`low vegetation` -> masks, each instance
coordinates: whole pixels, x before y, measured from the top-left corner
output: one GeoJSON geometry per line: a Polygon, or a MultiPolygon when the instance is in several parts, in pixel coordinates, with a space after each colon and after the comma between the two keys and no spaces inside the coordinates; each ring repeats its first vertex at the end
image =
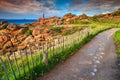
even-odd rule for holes
{"type": "Polygon", "coordinates": [[[118,31],[114,34],[114,37],[115,43],[117,47],[117,53],[119,58],[120,56],[120,30],[118,31]]]}

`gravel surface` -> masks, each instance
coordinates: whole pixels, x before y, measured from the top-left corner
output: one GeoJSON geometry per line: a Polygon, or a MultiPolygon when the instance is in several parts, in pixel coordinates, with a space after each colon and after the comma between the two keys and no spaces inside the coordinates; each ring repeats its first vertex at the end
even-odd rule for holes
{"type": "Polygon", "coordinates": [[[118,71],[116,63],[117,59],[117,57],[114,43],[113,38],[113,34],[119,29],[114,28],[103,32],[98,35],[94,38],[88,43],[81,48],[81,49],[68,59],[64,62],[63,62],[58,65],[53,69],[49,72],[45,74],[41,77],[36,80],[120,80],[120,79],[117,79],[118,71]]]}

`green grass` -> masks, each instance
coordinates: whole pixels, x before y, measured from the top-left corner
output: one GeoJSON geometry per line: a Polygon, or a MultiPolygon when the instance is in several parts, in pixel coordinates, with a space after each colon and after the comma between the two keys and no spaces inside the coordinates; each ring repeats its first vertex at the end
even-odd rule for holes
{"type": "Polygon", "coordinates": [[[119,58],[120,56],[120,30],[118,31],[114,34],[114,39],[117,49],[117,54],[119,58]]]}

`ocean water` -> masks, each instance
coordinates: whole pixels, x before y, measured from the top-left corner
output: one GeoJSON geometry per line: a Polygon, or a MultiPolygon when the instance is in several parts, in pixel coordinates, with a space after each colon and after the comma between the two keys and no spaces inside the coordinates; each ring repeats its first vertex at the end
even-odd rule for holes
{"type": "MultiPolygon", "coordinates": [[[[32,20],[32,19],[6,19],[6,21],[8,21],[9,24],[27,24],[27,23],[33,23],[33,22],[36,22],[37,20],[32,20]]],[[[3,21],[3,19],[0,19],[0,23],[1,23],[1,21],[3,21]]],[[[5,19],[4,19],[5,20],[5,19]]]]}

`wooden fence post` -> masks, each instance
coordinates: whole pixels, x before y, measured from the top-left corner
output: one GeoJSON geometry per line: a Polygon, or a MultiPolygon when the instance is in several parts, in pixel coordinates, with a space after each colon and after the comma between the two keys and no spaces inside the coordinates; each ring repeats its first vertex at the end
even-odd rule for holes
{"type": "Polygon", "coordinates": [[[53,41],[53,57],[55,54],[55,43],[54,45],[55,41],[53,41]]]}
{"type": "Polygon", "coordinates": [[[20,77],[20,71],[18,66],[16,57],[15,52],[12,52],[14,57],[15,64],[19,75],[20,77]]]}
{"type": "Polygon", "coordinates": [[[50,59],[52,57],[52,53],[51,46],[52,48],[51,39],[49,45],[50,43],[50,59]]]}
{"type": "Polygon", "coordinates": [[[10,59],[8,54],[7,56],[9,65],[13,75],[15,80],[17,80],[15,72],[12,66],[11,60],[10,59]]]}
{"type": "Polygon", "coordinates": [[[32,64],[33,68],[34,66],[34,62],[31,49],[29,46],[30,55],[32,64]]]}
{"type": "Polygon", "coordinates": [[[9,80],[9,77],[8,72],[5,66],[5,64],[1,56],[0,58],[2,65],[1,65],[3,68],[6,75],[7,80],[9,80]]]}
{"type": "Polygon", "coordinates": [[[45,65],[48,65],[48,50],[47,46],[48,48],[48,43],[46,41],[46,51],[43,51],[43,60],[45,65]]]}
{"type": "Polygon", "coordinates": [[[39,63],[41,63],[41,57],[40,46],[38,46],[38,52],[37,50],[38,53],[39,63]]]}
{"type": "Polygon", "coordinates": [[[64,35],[62,39],[63,39],[62,41],[63,45],[63,51],[64,51],[64,35]]]}
{"type": "Polygon", "coordinates": [[[22,62],[22,68],[25,76],[26,71],[25,73],[25,67],[24,62],[22,56],[21,50],[19,50],[20,54],[20,58],[22,62]]]}
{"type": "Polygon", "coordinates": [[[26,56],[28,69],[30,73],[30,68],[28,56],[27,50],[24,50],[26,56]]]}

